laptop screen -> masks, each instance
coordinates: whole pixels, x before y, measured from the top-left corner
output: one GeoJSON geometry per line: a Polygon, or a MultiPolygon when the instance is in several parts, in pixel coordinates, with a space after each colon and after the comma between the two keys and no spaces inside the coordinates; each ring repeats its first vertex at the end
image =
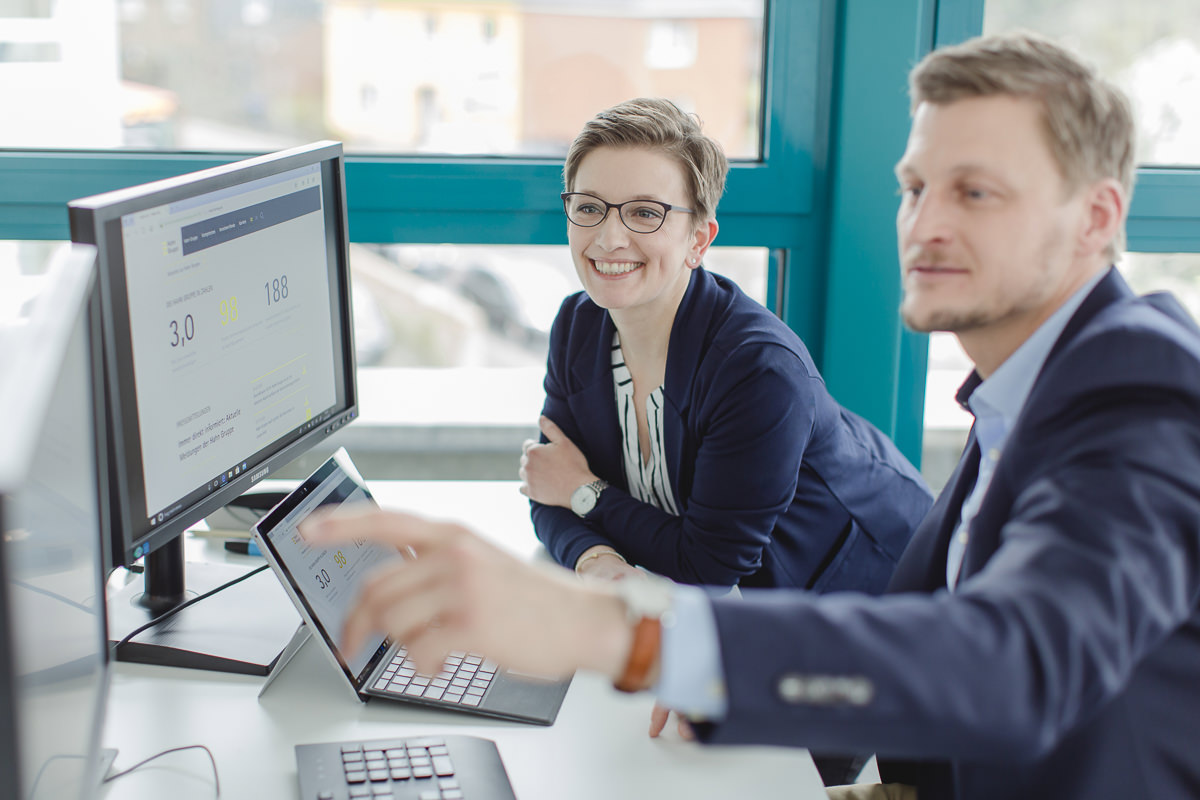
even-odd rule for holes
{"type": "Polygon", "coordinates": [[[374,501],[361,479],[339,463],[340,450],[256,525],[260,541],[268,547],[273,560],[293,590],[289,593],[307,608],[306,616],[318,627],[313,632],[325,640],[350,678],[357,684],[377,653],[390,644],[382,634],[372,634],[358,652],[347,654],[340,646],[341,632],[346,619],[357,598],[362,583],[375,567],[400,556],[394,549],[361,541],[352,542],[329,548],[309,545],[296,528],[305,518],[319,508],[374,501]]]}

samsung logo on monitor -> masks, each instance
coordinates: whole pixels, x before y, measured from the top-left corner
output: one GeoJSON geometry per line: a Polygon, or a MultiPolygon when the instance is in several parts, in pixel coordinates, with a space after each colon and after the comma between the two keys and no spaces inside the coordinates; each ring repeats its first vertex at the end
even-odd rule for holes
{"type": "Polygon", "coordinates": [[[269,470],[269,466],[253,474],[250,478],[251,482],[253,483],[257,481],[263,477],[268,474],[269,470]]]}

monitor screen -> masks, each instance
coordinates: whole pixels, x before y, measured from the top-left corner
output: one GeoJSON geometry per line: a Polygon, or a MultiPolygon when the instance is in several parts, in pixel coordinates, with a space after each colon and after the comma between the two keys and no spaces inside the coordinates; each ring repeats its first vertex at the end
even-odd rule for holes
{"type": "Polygon", "coordinates": [[[94,243],[99,247],[107,375],[113,413],[113,464],[118,486],[114,498],[120,520],[113,549],[115,565],[127,565],[176,538],[185,529],[264,478],[357,414],[342,149],[339,143],[324,142],[72,202],[69,206],[72,239],[94,243]]]}
{"type": "Polygon", "coordinates": [[[29,303],[4,318],[0,330],[0,411],[6,423],[0,429],[0,694],[0,796],[24,799],[93,797],[100,782],[99,739],[107,688],[107,663],[102,564],[106,500],[100,456],[104,443],[99,374],[92,348],[99,345],[98,317],[91,301],[96,262],[95,248],[79,245],[60,250],[29,303]]]}

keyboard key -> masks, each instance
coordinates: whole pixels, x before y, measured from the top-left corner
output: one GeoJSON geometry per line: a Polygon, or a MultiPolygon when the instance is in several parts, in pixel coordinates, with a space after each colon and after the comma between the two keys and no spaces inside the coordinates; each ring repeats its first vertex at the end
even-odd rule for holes
{"type": "Polygon", "coordinates": [[[429,747],[429,752],[431,756],[445,756],[449,754],[449,751],[447,747],[443,745],[438,745],[429,747]]]}
{"type": "Polygon", "coordinates": [[[359,784],[364,783],[367,779],[367,773],[364,771],[347,771],[345,774],[345,778],[348,783],[355,784],[359,784]]]}
{"type": "Polygon", "coordinates": [[[414,765],[412,769],[414,778],[429,778],[433,777],[434,773],[432,766],[423,766],[419,767],[414,765]]]}
{"type": "Polygon", "coordinates": [[[438,781],[439,788],[444,791],[458,789],[460,788],[456,778],[443,778],[438,781]]]}
{"type": "Polygon", "coordinates": [[[351,798],[366,798],[371,796],[370,788],[365,786],[352,786],[349,793],[351,798]]]}
{"type": "Polygon", "coordinates": [[[442,800],[461,800],[464,796],[461,790],[448,790],[442,792],[441,796],[442,800]]]}
{"type": "Polygon", "coordinates": [[[372,770],[368,772],[368,777],[371,782],[387,781],[389,778],[388,770],[384,769],[380,769],[378,770],[372,770]]]}
{"type": "Polygon", "coordinates": [[[402,781],[410,779],[412,776],[412,771],[408,766],[392,768],[390,771],[391,778],[395,781],[402,781]]]}
{"type": "Polygon", "coordinates": [[[427,790],[419,793],[419,800],[440,800],[441,796],[437,790],[427,790]]]}
{"type": "Polygon", "coordinates": [[[447,777],[453,775],[455,771],[449,756],[437,756],[433,758],[433,768],[436,774],[440,777],[447,777]]]}
{"type": "Polygon", "coordinates": [[[344,763],[358,763],[364,761],[364,754],[360,749],[355,751],[347,752],[343,752],[342,759],[344,763]]]}
{"type": "Polygon", "coordinates": [[[480,705],[482,698],[481,696],[469,695],[464,695],[461,702],[463,705],[472,706],[476,706],[480,705]]]}
{"type": "Polygon", "coordinates": [[[423,696],[425,699],[440,700],[445,690],[444,688],[430,685],[427,689],[423,696]]]}

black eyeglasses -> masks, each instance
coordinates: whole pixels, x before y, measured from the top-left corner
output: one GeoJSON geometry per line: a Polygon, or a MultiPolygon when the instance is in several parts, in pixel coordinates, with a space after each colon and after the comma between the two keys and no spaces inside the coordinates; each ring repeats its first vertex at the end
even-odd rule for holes
{"type": "Polygon", "coordinates": [[[609,211],[615,209],[625,227],[636,233],[647,234],[655,232],[662,227],[668,212],[673,211],[692,214],[694,210],[653,200],[631,200],[623,203],[613,204],[589,194],[574,192],[565,192],[560,195],[564,204],[564,210],[569,221],[579,227],[595,227],[605,220],[609,211]]]}

